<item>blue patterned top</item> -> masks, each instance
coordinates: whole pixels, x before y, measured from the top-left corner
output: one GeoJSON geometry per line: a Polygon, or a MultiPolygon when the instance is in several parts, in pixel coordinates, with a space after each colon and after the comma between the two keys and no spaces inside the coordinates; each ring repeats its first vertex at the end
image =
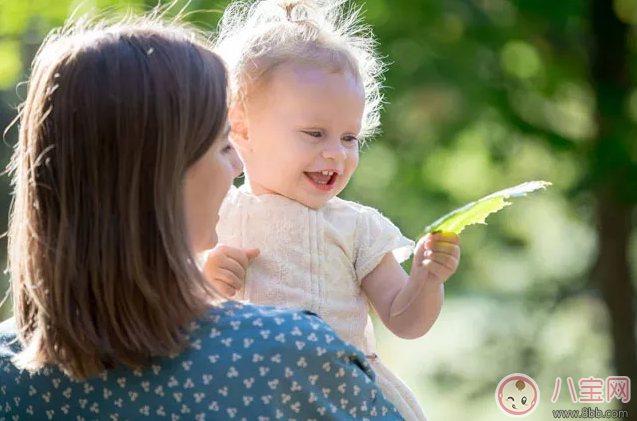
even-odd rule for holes
{"type": "Polygon", "coordinates": [[[341,340],[329,326],[312,313],[266,306],[247,305],[230,302],[211,310],[206,320],[200,319],[190,325],[189,348],[174,358],[155,358],[145,370],[136,370],[120,367],[103,373],[85,382],[75,382],[53,367],[46,368],[36,375],[18,371],[10,360],[17,350],[18,344],[10,344],[15,338],[15,327],[12,319],[0,324],[0,421],[44,420],[105,421],[144,420],[235,420],[239,421],[352,419],[373,420],[399,420],[403,419],[374,383],[374,374],[362,353],[351,345],[341,340]]]}

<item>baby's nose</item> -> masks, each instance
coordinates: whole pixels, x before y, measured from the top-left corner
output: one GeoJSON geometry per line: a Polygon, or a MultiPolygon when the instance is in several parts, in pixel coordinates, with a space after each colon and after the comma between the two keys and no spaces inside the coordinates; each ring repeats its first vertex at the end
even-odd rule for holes
{"type": "Polygon", "coordinates": [[[323,154],[324,158],[328,159],[339,160],[337,161],[344,160],[346,157],[346,151],[344,147],[340,145],[338,146],[324,149],[323,154]]]}

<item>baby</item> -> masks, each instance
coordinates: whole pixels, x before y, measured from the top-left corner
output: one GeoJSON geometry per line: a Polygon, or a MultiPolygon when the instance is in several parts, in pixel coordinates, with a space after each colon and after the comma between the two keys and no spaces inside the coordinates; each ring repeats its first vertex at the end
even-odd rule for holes
{"type": "MultiPolygon", "coordinates": [[[[443,302],[444,283],[457,269],[460,253],[458,236],[439,233],[424,237],[416,245],[402,235],[398,228],[375,209],[335,197],[345,188],[357,166],[361,141],[375,132],[379,124],[380,83],[383,67],[374,50],[375,42],[368,28],[359,24],[358,11],[344,8],[342,3],[263,0],[250,5],[235,2],[224,11],[216,47],[227,64],[232,87],[230,110],[231,139],[245,164],[245,184],[230,191],[220,212],[218,230],[221,245],[209,252],[204,269],[217,288],[237,298],[260,304],[278,305],[312,310],[333,326],[341,337],[366,352],[376,372],[378,386],[408,421],[427,419],[411,390],[382,364],[375,352],[375,340],[367,303],[371,303],[384,325],[401,338],[416,338],[425,334],[437,319],[443,302]],[[415,252],[410,275],[399,264],[415,252]]],[[[279,338],[294,347],[305,346],[293,336],[279,338]]]]}

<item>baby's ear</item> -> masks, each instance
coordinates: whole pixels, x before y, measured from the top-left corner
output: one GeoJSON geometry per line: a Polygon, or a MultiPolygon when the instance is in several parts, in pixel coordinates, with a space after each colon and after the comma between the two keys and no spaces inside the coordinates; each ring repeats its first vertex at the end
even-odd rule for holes
{"type": "Polygon", "coordinates": [[[247,147],[248,137],[248,127],[247,116],[243,107],[237,105],[230,107],[228,115],[231,130],[230,137],[233,143],[240,149],[244,149],[247,147]]]}

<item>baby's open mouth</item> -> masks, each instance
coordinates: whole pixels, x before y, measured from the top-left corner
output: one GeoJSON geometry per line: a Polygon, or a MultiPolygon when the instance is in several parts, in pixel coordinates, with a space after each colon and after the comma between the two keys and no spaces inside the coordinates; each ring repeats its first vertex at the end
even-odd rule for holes
{"type": "Polygon", "coordinates": [[[512,408],[514,409],[518,409],[517,408],[515,404],[512,404],[512,408]]]}
{"type": "Polygon", "coordinates": [[[305,174],[315,186],[321,189],[331,189],[333,186],[338,175],[338,173],[334,171],[322,171],[318,172],[305,172],[305,174]]]}

